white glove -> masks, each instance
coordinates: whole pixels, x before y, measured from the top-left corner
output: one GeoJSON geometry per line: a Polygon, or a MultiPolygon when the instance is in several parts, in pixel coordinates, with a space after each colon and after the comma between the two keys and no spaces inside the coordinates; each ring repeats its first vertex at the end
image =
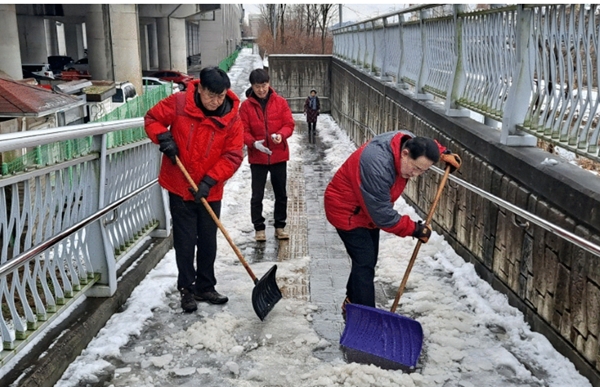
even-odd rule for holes
{"type": "Polygon", "coordinates": [[[261,140],[259,141],[255,141],[254,143],[254,147],[258,150],[269,155],[273,154],[272,153],[272,151],[268,148],[263,145],[263,144],[265,140],[261,140]]]}

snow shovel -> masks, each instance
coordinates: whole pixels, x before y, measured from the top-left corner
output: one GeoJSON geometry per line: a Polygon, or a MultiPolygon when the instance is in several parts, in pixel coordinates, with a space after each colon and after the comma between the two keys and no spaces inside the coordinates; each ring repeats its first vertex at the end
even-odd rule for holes
{"type": "MultiPolygon", "coordinates": [[[[422,241],[418,240],[398,290],[390,312],[372,307],[350,303],[346,305],[346,325],[339,343],[353,352],[364,353],[375,363],[382,363],[387,364],[386,368],[406,368],[413,369],[416,365],[422,348],[423,338],[423,332],[421,324],[415,320],[399,315],[395,313],[400,298],[404,291],[408,277],[411,271],[422,243],[422,241]]],[[[451,168],[448,164],[426,219],[425,224],[429,225],[432,219],[443,189],[447,181],[451,168]]]]}
{"type": "MultiPolygon", "coordinates": [[[[252,294],[252,303],[255,312],[262,321],[282,297],[282,294],[276,282],[276,271],[277,267],[275,264],[259,281],[242,255],[241,251],[237,247],[208,203],[205,198],[201,198],[202,203],[235,252],[238,258],[252,279],[255,285],[252,294]]],[[[177,156],[176,161],[178,166],[185,176],[188,182],[196,192],[199,189],[177,156]]]]}

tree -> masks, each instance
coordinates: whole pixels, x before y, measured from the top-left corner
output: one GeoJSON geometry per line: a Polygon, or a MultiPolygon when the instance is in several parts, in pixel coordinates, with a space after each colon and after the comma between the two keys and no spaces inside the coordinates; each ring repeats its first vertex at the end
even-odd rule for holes
{"type": "Polygon", "coordinates": [[[257,41],[262,53],[266,48],[272,53],[296,53],[316,54],[332,53],[333,39],[329,31],[329,25],[337,13],[335,5],[303,4],[288,5],[284,4],[264,4],[259,6],[261,14],[261,25],[257,41]]]}
{"type": "Polygon", "coordinates": [[[337,15],[337,8],[332,4],[320,4],[318,7],[318,13],[319,17],[318,19],[318,23],[321,33],[321,53],[324,54],[325,52],[325,47],[326,39],[329,27],[333,18],[337,15]]]}

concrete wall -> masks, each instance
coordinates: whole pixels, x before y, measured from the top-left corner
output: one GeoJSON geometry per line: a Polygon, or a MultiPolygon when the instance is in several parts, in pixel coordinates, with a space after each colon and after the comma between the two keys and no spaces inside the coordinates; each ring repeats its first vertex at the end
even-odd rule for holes
{"type": "Polygon", "coordinates": [[[331,76],[330,72],[331,64],[331,56],[327,55],[269,55],[269,74],[271,78],[271,84],[278,93],[287,99],[291,109],[295,113],[299,113],[303,112],[304,103],[309,94],[311,89],[316,89],[320,100],[322,113],[329,113],[331,110],[330,98],[331,92],[331,76]]]}
{"type": "MultiPolygon", "coordinates": [[[[600,179],[564,160],[553,166],[542,164],[546,157],[559,159],[538,148],[507,147],[499,143],[500,132],[466,118],[446,117],[440,104],[414,100],[410,94],[384,84],[368,75],[336,59],[330,59],[330,70],[321,69],[317,74],[330,73],[331,89],[323,86],[331,100],[331,113],[340,126],[359,144],[382,132],[407,128],[417,135],[433,137],[462,157],[464,166],[454,175],[557,226],[600,245],[600,179]]],[[[589,378],[594,386],[600,386],[600,356],[598,342],[600,330],[600,258],[572,245],[556,235],[534,224],[525,227],[511,213],[458,185],[449,183],[444,192],[434,218],[434,229],[443,235],[459,254],[474,265],[478,273],[496,289],[507,295],[511,304],[521,310],[533,329],[545,335],[557,349],[571,360],[582,374],[589,378]]],[[[325,81],[306,69],[311,66],[307,58],[295,56],[279,56],[275,61],[270,57],[269,64],[274,86],[287,97],[305,94],[303,87],[325,81]]],[[[425,217],[437,189],[439,174],[429,173],[408,185],[403,196],[425,217]]]]}
{"type": "Polygon", "coordinates": [[[241,28],[240,21],[242,14],[242,10],[239,4],[221,4],[221,9],[214,10],[214,19],[211,12],[207,13],[205,18],[201,20],[199,25],[200,35],[200,49],[202,57],[202,67],[216,66],[234,52],[237,46],[241,45],[241,28]]]}

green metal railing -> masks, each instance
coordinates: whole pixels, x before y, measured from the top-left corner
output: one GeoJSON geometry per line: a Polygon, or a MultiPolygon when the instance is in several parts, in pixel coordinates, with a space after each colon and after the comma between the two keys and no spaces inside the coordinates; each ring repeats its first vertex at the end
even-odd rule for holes
{"type": "Polygon", "coordinates": [[[226,72],[230,71],[229,70],[234,64],[240,51],[240,49],[236,49],[232,54],[220,62],[218,66],[221,69],[226,72]]]}
{"type": "MultiPolygon", "coordinates": [[[[92,137],[87,137],[38,146],[21,156],[11,158],[10,152],[3,153],[3,161],[1,165],[1,178],[28,170],[58,163],[78,157],[86,155],[90,152],[92,144],[92,137]]],[[[131,118],[143,117],[149,109],[171,93],[172,84],[166,84],[148,91],[136,98],[131,100],[93,122],[106,122],[131,118]]],[[[143,126],[109,133],[107,147],[111,148],[139,141],[147,138],[143,126]]]]}

